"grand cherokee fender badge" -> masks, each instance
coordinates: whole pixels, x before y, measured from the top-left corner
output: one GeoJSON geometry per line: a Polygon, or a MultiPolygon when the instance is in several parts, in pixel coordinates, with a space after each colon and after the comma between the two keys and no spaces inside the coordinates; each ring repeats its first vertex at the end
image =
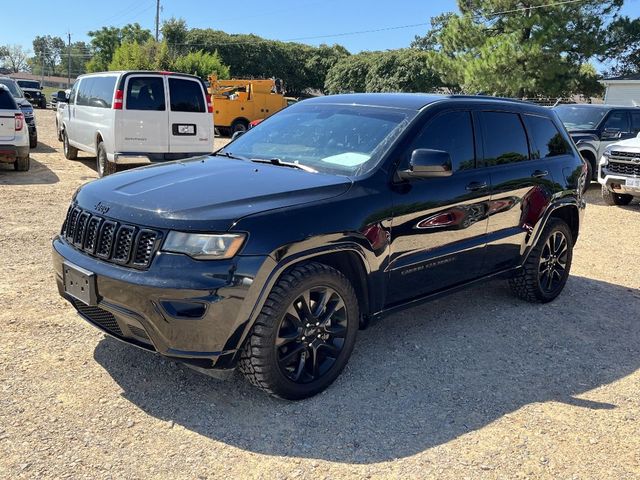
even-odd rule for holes
{"type": "Polygon", "coordinates": [[[99,202],[93,207],[96,212],[103,214],[107,214],[110,209],[110,206],[106,205],[101,202],[99,202]]]}

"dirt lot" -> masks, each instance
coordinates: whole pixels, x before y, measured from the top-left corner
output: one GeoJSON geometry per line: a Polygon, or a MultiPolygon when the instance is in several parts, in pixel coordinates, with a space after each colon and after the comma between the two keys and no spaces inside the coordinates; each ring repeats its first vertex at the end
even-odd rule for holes
{"type": "Polygon", "coordinates": [[[50,241],[60,228],[70,198],[77,186],[96,177],[93,158],[65,161],[55,136],[53,111],[37,111],[41,143],[32,155],[32,171],[18,175],[11,167],[0,166],[0,395],[0,478],[430,478],[640,478],[640,205],[610,209],[601,204],[596,184],[588,194],[589,208],[574,257],[573,274],[562,297],[546,306],[527,305],[511,297],[504,282],[491,283],[393,316],[360,333],[354,356],[342,377],[326,393],[304,402],[289,403],[269,398],[251,388],[238,376],[225,383],[210,379],[180,365],[109,339],[81,320],[57,294],[50,264],[50,241]]]}

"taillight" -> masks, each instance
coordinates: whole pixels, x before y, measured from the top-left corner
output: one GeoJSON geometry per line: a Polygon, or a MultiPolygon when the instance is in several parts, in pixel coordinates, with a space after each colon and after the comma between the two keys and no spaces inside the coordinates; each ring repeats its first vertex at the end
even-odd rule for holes
{"type": "Polygon", "coordinates": [[[24,121],[25,123],[24,115],[21,113],[16,113],[15,116],[15,131],[21,131],[24,127],[24,121]]]}
{"type": "Polygon", "coordinates": [[[119,89],[115,91],[115,93],[113,103],[113,109],[116,110],[122,110],[123,108],[123,91],[119,89]]]}
{"type": "Polygon", "coordinates": [[[211,95],[207,93],[205,93],[205,97],[206,97],[208,113],[212,114],[213,112],[213,107],[211,97],[211,95]]]}

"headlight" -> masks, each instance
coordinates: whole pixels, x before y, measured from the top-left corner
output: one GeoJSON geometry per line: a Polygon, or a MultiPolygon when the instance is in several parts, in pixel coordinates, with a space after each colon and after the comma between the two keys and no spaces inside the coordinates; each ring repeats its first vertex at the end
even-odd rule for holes
{"type": "Polygon", "coordinates": [[[169,232],[162,248],[163,251],[186,254],[196,259],[226,259],[231,258],[238,252],[246,237],[244,234],[207,234],[189,233],[173,231],[169,232]]]}
{"type": "Polygon", "coordinates": [[[600,165],[605,166],[607,166],[608,165],[611,154],[611,149],[608,149],[608,148],[604,150],[600,161],[600,165]]]}

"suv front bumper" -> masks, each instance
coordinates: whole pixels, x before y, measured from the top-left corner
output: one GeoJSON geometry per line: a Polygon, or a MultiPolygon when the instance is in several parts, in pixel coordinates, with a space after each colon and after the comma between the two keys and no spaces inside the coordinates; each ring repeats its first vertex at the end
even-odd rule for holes
{"type": "Polygon", "coordinates": [[[106,333],[125,342],[204,369],[234,369],[236,355],[252,308],[245,301],[257,272],[269,257],[251,256],[238,256],[228,261],[196,261],[184,255],[159,252],[148,270],[141,271],[104,262],[78,251],[61,238],[57,236],[53,241],[53,262],[58,290],[61,296],[69,301],[83,318],[106,333]],[[95,305],[84,304],[65,291],[63,270],[66,265],[92,272],[95,277],[95,305]]]}

